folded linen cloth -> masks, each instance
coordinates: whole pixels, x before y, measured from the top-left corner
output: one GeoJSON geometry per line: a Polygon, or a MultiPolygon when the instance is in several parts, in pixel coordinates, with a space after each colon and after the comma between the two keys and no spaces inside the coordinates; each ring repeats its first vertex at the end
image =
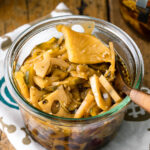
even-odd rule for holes
{"type": "MultiPolygon", "coordinates": [[[[4,36],[0,37],[0,128],[7,136],[9,140],[16,150],[46,150],[36,142],[30,137],[26,131],[20,111],[18,106],[9,93],[3,76],[3,71],[4,73],[3,66],[4,58],[7,51],[7,49],[12,43],[17,36],[23,31],[29,27],[33,24],[46,18],[64,15],[70,15],[71,13],[64,3],[60,3],[56,8],[56,9],[49,14],[47,16],[29,24],[26,24],[9,33],[5,34],[4,36]]],[[[132,149],[141,150],[148,150],[150,145],[150,115],[136,105],[132,103],[131,103],[126,114],[125,119],[125,120],[122,125],[115,138],[107,145],[103,148],[100,150],[134,150],[132,149]]]]}

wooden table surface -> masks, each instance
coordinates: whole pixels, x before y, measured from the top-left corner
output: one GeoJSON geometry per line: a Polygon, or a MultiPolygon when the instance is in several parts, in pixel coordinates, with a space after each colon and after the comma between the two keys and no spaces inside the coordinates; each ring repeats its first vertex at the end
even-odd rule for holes
{"type": "MultiPolygon", "coordinates": [[[[126,23],[122,18],[119,9],[119,0],[29,0],[0,0],[0,36],[6,33],[11,31],[17,27],[37,19],[38,18],[46,15],[50,12],[56,7],[59,2],[63,2],[69,7],[73,14],[75,14],[86,15],[95,17],[109,21],[118,26],[127,32],[136,42],[140,49],[142,53],[145,64],[145,76],[143,84],[148,87],[150,87],[150,66],[149,68],[150,61],[149,56],[150,58],[150,42],[146,41],[145,41],[132,30],[126,23]]],[[[15,150],[9,142],[5,134],[0,131],[0,150],[15,150]]]]}

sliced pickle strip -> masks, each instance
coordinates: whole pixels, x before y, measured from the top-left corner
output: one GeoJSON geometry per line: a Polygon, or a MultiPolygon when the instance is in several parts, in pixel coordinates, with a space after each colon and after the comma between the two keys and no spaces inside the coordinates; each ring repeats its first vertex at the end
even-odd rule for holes
{"type": "Polygon", "coordinates": [[[110,95],[115,102],[120,102],[122,99],[116,91],[109,82],[102,74],[99,79],[100,83],[102,84],[105,89],[110,95]]]}
{"type": "Polygon", "coordinates": [[[29,97],[29,90],[27,84],[25,83],[24,74],[20,71],[18,72],[16,72],[14,78],[15,76],[15,80],[17,81],[18,88],[19,88],[21,93],[24,97],[24,98],[28,99],[29,97]]]}
{"type": "Polygon", "coordinates": [[[57,77],[52,77],[54,76],[43,78],[42,78],[38,76],[34,76],[33,79],[35,84],[42,89],[47,87],[48,86],[52,85],[52,83],[59,80],[59,78],[57,77]]]}
{"type": "Polygon", "coordinates": [[[108,97],[105,101],[103,98],[101,94],[101,90],[102,92],[101,87],[101,86],[99,82],[99,79],[97,75],[93,75],[90,79],[90,83],[93,94],[95,98],[95,100],[97,104],[97,106],[103,110],[106,110],[110,107],[111,103],[111,99],[108,97]]]}
{"type": "Polygon", "coordinates": [[[76,112],[74,118],[81,118],[84,114],[87,108],[91,105],[94,100],[94,96],[92,95],[91,91],[89,91],[86,96],[85,98],[76,112]]]}

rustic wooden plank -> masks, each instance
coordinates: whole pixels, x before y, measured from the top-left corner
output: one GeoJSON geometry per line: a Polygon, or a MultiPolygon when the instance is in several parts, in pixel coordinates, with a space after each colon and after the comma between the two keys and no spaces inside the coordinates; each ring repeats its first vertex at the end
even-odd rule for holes
{"type": "Polygon", "coordinates": [[[73,12],[71,13],[78,14],[78,9],[76,8],[80,7],[81,1],[82,0],[73,1],[75,0],[47,0],[43,1],[35,0],[30,0],[29,4],[28,2],[29,8],[29,20],[32,21],[40,17],[42,17],[46,15],[52,11],[60,2],[64,2],[70,9],[73,12]]]}
{"type": "Polygon", "coordinates": [[[84,7],[83,14],[86,15],[102,19],[107,20],[108,20],[107,15],[107,1],[105,0],[83,0],[82,2],[84,7]]]}
{"type": "Polygon", "coordinates": [[[58,3],[63,2],[69,7],[73,14],[76,14],[87,15],[103,19],[107,20],[107,9],[106,0],[100,0],[102,1],[96,0],[76,0],[78,1],[72,0],[47,0],[43,1],[35,0],[26,0],[22,1],[16,0],[6,0],[4,1],[0,1],[0,35],[2,35],[7,32],[11,31],[17,27],[23,24],[27,23],[36,19],[40,17],[42,17],[46,15],[50,12],[56,7],[58,3]]]}
{"type": "Polygon", "coordinates": [[[0,16],[3,16],[1,17],[0,18],[0,35],[3,35],[5,32],[5,24],[3,20],[4,6],[4,1],[1,0],[0,3],[0,16]]]}
{"type": "Polygon", "coordinates": [[[97,0],[91,1],[93,0],[76,0],[78,1],[72,0],[50,0],[52,1],[46,0],[48,1],[31,0],[29,4],[29,20],[32,21],[38,18],[46,15],[50,12],[61,2],[63,2],[69,7],[73,14],[87,15],[103,19],[107,20],[107,7],[106,0],[100,0],[102,1],[97,0]]]}
{"type": "Polygon", "coordinates": [[[0,1],[0,20],[1,24],[4,24],[4,28],[0,30],[4,30],[2,31],[0,31],[1,36],[2,34],[10,31],[21,25],[26,23],[27,21],[26,12],[27,14],[25,0],[6,0],[4,1],[0,1]]]}
{"type": "Polygon", "coordinates": [[[109,0],[110,12],[110,20],[111,22],[119,27],[129,34],[133,39],[136,43],[140,49],[143,56],[145,67],[145,74],[143,84],[148,87],[150,87],[150,66],[149,68],[150,61],[149,56],[150,58],[150,42],[147,40],[146,40],[138,34],[126,23],[122,17],[120,12],[119,9],[119,0],[116,0],[114,4],[114,1],[113,0],[109,0]]]}
{"type": "Polygon", "coordinates": [[[75,0],[50,0],[45,1],[31,0],[29,4],[29,15],[30,21],[32,21],[39,17],[41,17],[47,14],[53,10],[60,2],[63,2],[69,7],[73,14],[87,15],[103,19],[107,20],[107,1],[105,0],[75,0]]]}

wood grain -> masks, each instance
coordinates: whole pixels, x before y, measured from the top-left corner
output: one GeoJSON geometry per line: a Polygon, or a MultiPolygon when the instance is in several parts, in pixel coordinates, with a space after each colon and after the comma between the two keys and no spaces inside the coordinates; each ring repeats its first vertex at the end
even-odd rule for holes
{"type": "Polygon", "coordinates": [[[26,23],[28,21],[27,19],[27,15],[26,4],[24,0],[1,0],[0,3],[0,24],[2,24],[3,28],[0,28],[0,33],[3,34],[7,32],[11,31],[17,27],[22,25],[26,23]]]}
{"type": "Polygon", "coordinates": [[[38,18],[46,15],[52,11],[60,2],[64,2],[70,9],[73,12],[71,13],[78,14],[78,7],[80,7],[81,1],[81,0],[76,1],[72,0],[68,1],[69,0],[47,0],[43,1],[35,0],[29,0],[31,1],[27,2],[28,8],[29,21],[32,21],[38,18]]]}
{"type": "Polygon", "coordinates": [[[63,2],[69,7],[73,14],[87,15],[103,19],[107,20],[107,5],[106,0],[46,0],[42,1],[36,0],[4,0],[6,1],[0,0],[0,35],[2,35],[5,33],[9,32],[18,27],[26,23],[30,22],[46,15],[52,11],[60,2],[63,2]]]}
{"type": "Polygon", "coordinates": [[[107,16],[108,16],[107,11],[108,13],[107,8],[107,1],[105,0],[83,0],[85,1],[81,1],[82,6],[80,11],[80,8],[79,10],[79,14],[84,15],[86,15],[102,19],[106,20],[108,19],[107,16]]]}
{"type": "Polygon", "coordinates": [[[141,107],[146,111],[150,113],[150,95],[148,94],[144,94],[146,93],[133,89],[132,89],[129,96],[130,96],[131,100],[139,106],[141,107]]]}

